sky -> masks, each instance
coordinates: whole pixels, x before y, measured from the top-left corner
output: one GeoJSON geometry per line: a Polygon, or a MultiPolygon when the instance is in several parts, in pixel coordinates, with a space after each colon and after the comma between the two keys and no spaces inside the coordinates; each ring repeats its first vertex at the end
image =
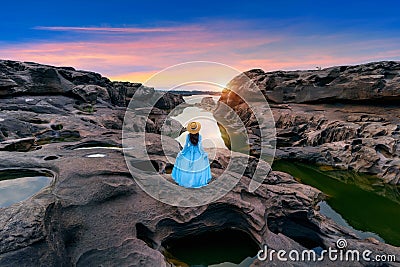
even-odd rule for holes
{"type": "Polygon", "coordinates": [[[400,1],[395,0],[379,1],[309,1],[234,1],[117,1],[75,1],[26,1],[22,0],[2,2],[2,16],[0,22],[0,59],[29,61],[58,66],[72,66],[77,69],[95,71],[113,80],[144,82],[153,74],[170,66],[190,61],[211,61],[229,65],[241,71],[257,68],[267,71],[282,70],[313,69],[320,67],[355,64],[384,60],[400,60],[400,1]]]}

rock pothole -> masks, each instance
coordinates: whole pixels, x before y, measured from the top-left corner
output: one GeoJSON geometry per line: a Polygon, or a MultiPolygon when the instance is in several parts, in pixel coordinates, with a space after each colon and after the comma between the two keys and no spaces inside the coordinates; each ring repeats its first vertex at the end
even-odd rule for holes
{"type": "Polygon", "coordinates": [[[268,216],[267,222],[268,226],[271,231],[276,234],[280,233],[294,240],[303,246],[309,249],[313,249],[318,247],[325,248],[322,238],[320,236],[320,232],[319,228],[308,219],[306,211],[298,211],[300,212],[293,213],[283,217],[276,217],[272,215],[268,216]]]}
{"type": "Polygon", "coordinates": [[[44,170],[16,169],[4,169],[0,171],[0,208],[5,207],[11,206],[13,204],[27,199],[34,195],[50,184],[53,179],[53,175],[50,171],[44,170]]]}
{"type": "Polygon", "coordinates": [[[239,264],[245,260],[255,257],[260,248],[259,242],[253,234],[244,214],[233,206],[227,205],[212,205],[200,215],[189,222],[182,223],[169,219],[164,219],[158,223],[155,230],[149,228],[142,223],[136,223],[136,237],[142,240],[150,247],[163,253],[166,260],[178,266],[207,266],[227,262],[239,264]]]}
{"type": "Polygon", "coordinates": [[[189,265],[196,265],[207,266],[213,264],[228,262],[238,264],[249,257],[253,257],[258,253],[259,248],[256,242],[251,238],[249,234],[238,229],[230,228],[219,230],[213,230],[211,227],[209,230],[202,233],[189,235],[179,238],[167,240],[162,244],[168,253],[166,256],[172,257],[189,265]]]}
{"type": "Polygon", "coordinates": [[[43,158],[45,161],[49,161],[58,159],[60,157],[53,155],[49,155],[51,156],[45,156],[47,157],[43,158]]]}

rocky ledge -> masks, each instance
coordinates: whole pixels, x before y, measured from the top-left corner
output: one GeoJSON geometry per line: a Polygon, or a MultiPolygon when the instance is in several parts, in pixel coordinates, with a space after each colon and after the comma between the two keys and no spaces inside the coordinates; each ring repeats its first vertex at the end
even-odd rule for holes
{"type": "MultiPolygon", "coordinates": [[[[257,162],[257,158],[251,157],[248,165],[235,166],[237,170],[247,169],[243,176],[233,172],[226,173],[241,180],[227,195],[212,203],[199,207],[185,208],[166,205],[147,195],[134,180],[126,165],[121,146],[121,127],[126,104],[137,90],[141,90],[137,102],[159,95],[151,88],[141,87],[137,84],[112,82],[98,74],[66,68],[58,68],[31,63],[0,61],[0,127],[1,131],[0,158],[0,175],[9,172],[30,172],[45,173],[53,178],[51,184],[29,199],[0,209],[0,266],[186,266],[170,253],[184,238],[196,238],[229,230],[231,234],[244,234],[257,250],[265,243],[272,249],[303,249],[335,247],[337,238],[347,238],[348,249],[371,250],[373,254],[389,254],[400,255],[400,249],[373,239],[361,240],[345,229],[320,214],[315,205],[325,197],[321,192],[309,186],[298,183],[292,176],[281,172],[270,172],[260,187],[254,192],[249,192],[249,182],[257,162]]],[[[133,162],[140,171],[134,174],[137,179],[146,180],[147,175],[158,173],[171,182],[170,170],[173,164],[167,158],[174,158],[179,150],[179,143],[165,135],[162,140],[168,145],[162,149],[159,133],[169,110],[183,101],[179,96],[166,94],[149,119],[141,117],[139,109],[131,123],[133,128],[146,125],[147,137],[141,147],[146,148],[150,158],[134,157],[133,162]]],[[[227,150],[208,151],[214,155],[211,164],[214,181],[225,168],[235,152],[227,150]]],[[[253,266],[266,266],[271,263],[254,260],[253,266]]],[[[309,266],[313,263],[297,262],[287,266],[309,266]]],[[[182,125],[169,123],[171,130],[180,130],[182,125]]],[[[369,262],[355,262],[353,266],[366,266],[369,262]]],[[[325,266],[336,266],[333,262],[325,261],[325,266]]],[[[132,133],[132,139],[142,133],[132,133]]]]}
{"type": "MultiPolygon", "coordinates": [[[[202,235],[230,230],[232,234],[244,233],[257,249],[266,243],[270,249],[294,249],[300,251],[304,249],[334,247],[337,239],[346,238],[349,249],[370,250],[375,254],[390,254],[399,255],[400,249],[371,239],[361,240],[345,229],[319,214],[316,205],[324,196],[321,192],[309,186],[300,184],[290,175],[280,172],[272,172],[258,189],[250,194],[248,190],[252,169],[247,166],[238,166],[237,170],[248,167],[248,171],[232,191],[217,201],[200,207],[188,208],[175,207],[164,204],[146,194],[134,181],[126,166],[122,152],[117,149],[95,148],[91,150],[78,149],[93,146],[111,147],[118,144],[118,135],[105,134],[95,138],[84,139],[78,142],[48,144],[41,149],[25,153],[24,156],[11,152],[0,152],[2,158],[1,169],[46,170],[55,176],[51,185],[30,199],[0,210],[0,266],[96,266],[100,265],[115,266],[187,266],[171,255],[170,251],[183,238],[199,239],[202,235]],[[103,158],[89,158],[89,154],[105,154],[103,158]]],[[[164,173],[169,164],[165,156],[153,151],[150,160],[137,158],[135,163],[146,171],[164,173]]],[[[216,156],[212,163],[212,172],[215,180],[230,160],[230,151],[221,150],[215,152],[216,156]]],[[[150,134],[146,144],[151,148],[160,146],[158,134],[150,134]]],[[[177,154],[179,148],[177,144],[164,151],[167,155],[177,154]]],[[[269,262],[261,262],[255,259],[254,266],[267,266],[269,262]]],[[[147,179],[144,174],[136,174],[136,178],[147,179]]],[[[362,266],[368,263],[362,261],[353,266],[362,266]]],[[[336,266],[327,260],[325,266],[336,266]]],[[[175,143],[172,138],[166,142],[170,144],[175,143]]],[[[299,263],[293,265],[300,266],[311,264],[299,263]]],[[[165,179],[171,179],[170,175],[164,174],[165,179]]],[[[228,173],[233,176],[238,174],[228,173]]]]}
{"type": "MultiPolygon", "coordinates": [[[[25,144],[33,140],[36,146],[51,142],[71,140],[77,140],[91,135],[96,136],[101,131],[108,131],[121,130],[126,107],[134,94],[144,107],[146,102],[153,103],[153,99],[158,99],[152,113],[166,115],[166,111],[184,102],[181,96],[168,93],[161,94],[150,88],[137,83],[123,82],[113,82],[97,73],[76,70],[70,67],[55,67],[28,62],[0,61],[0,143],[0,150],[8,150],[13,146],[22,148],[15,149],[25,151],[35,148],[25,144]]],[[[149,119],[147,123],[150,132],[157,132],[162,125],[149,119]]]]}
{"type": "MultiPolygon", "coordinates": [[[[279,71],[266,73],[258,69],[249,71],[245,73],[262,92],[269,102],[275,121],[277,140],[277,158],[293,159],[335,167],[375,175],[384,183],[400,185],[400,62],[385,61],[353,66],[339,66],[320,70],[298,71],[279,71]]],[[[235,92],[246,92],[249,88],[249,84],[243,84],[240,76],[232,80],[222,95],[220,101],[232,107],[234,111],[238,113],[248,127],[248,131],[251,136],[256,136],[252,145],[256,148],[260,146],[258,126],[253,116],[249,116],[252,111],[235,92]]],[[[263,112],[264,104],[259,105],[256,112],[263,112]]]]}

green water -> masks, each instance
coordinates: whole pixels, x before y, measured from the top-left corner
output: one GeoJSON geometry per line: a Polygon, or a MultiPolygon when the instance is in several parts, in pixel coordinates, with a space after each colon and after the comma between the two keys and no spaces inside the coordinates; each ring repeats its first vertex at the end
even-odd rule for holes
{"type": "Polygon", "coordinates": [[[312,186],[324,192],[328,197],[326,201],[330,207],[342,216],[346,220],[348,224],[358,230],[376,233],[388,243],[396,246],[400,246],[400,198],[399,187],[382,184],[376,177],[357,174],[346,171],[332,170],[324,170],[315,166],[279,160],[274,162],[273,169],[289,173],[301,182],[312,186]]]}
{"type": "Polygon", "coordinates": [[[169,253],[189,266],[230,267],[234,266],[241,267],[247,267],[255,260],[248,256],[253,256],[257,254],[259,248],[255,242],[245,233],[241,231],[232,229],[226,229],[221,231],[211,231],[198,235],[189,235],[179,239],[179,240],[170,241],[168,245],[164,244],[168,249],[169,253]]]}

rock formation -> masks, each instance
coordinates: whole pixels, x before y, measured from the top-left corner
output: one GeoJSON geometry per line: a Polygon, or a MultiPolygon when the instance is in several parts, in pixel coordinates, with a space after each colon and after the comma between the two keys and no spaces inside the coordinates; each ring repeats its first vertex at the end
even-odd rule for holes
{"type": "Polygon", "coordinates": [[[259,69],[249,71],[244,73],[249,77],[259,86],[268,100],[274,103],[309,103],[322,102],[326,103],[341,102],[350,102],[369,103],[378,101],[391,102],[396,103],[400,98],[400,90],[399,86],[400,78],[400,62],[388,61],[384,61],[352,66],[344,66],[332,67],[320,70],[298,71],[278,71],[266,73],[259,69]]]}
{"type": "MultiPolygon", "coordinates": [[[[369,249],[375,254],[400,254],[400,249],[374,240],[361,240],[332,221],[319,214],[316,205],[324,197],[321,192],[309,186],[298,183],[292,176],[281,172],[271,172],[260,187],[254,192],[249,192],[248,187],[256,158],[252,157],[248,166],[235,166],[247,171],[232,191],[214,203],[194,208],[185,208],[166,205],[147,195],[134,180],[126,165],[121,148],[121,128],[127,103],[139,89],[135,102],[159,96],[153,89],[133,83],[112,82],[98,74],[66,68],[59,68],[31,63],[0,61],[0,175],[8,170],[33,171],[45,173],[54,177],[50,185],[29,199],[4,208],[0,208],[0,266],[173,266],[179,264],[168,252],[176,242],[184,237],[197,237],[204,234],[227,230],[241,231],[247,235],[258,248],[265,243],[272,249],[302,249],[334,247],[338,238],[347,238],[349,249],[369,249]]],[[[163,128],[166,112],[183,101],[180,96],[165,94],[153,111],[150,118],[142,118],[139,110],[135,110],[137,116],[131,120],[133,129],[139,125],[148,131],[145,143],[150,159],[135,157],[135,164],[145,172],[134,174],[146,179],[146,172],[162,174],[165,179],[171,180],[169,173],[172,166],[165,156],[177,154],[180,146],[174,139],[164,135],[168,147],[163,150],[159,142],[161,129],[170,132],[183,127],[176,122],[171,122],[167,128],[163,128]]],[[[227,150],[218,150],[211,164],[214,180],[224,170],[232,154],[227,150]]],[[[317,135],[299,143],[319,144],[323,140],[336,140],[340,133],[325,135],[317,135]]],[[[298,126],[290,124],[291,119],[282,115],[281,124],[283,128],[298,126]]],[[[270,262],[260,262],[255,259],[253,266],[267,266],[270,262]]],[[[291,265],[298,266],[308,266],[313,263],[298,262],[291,265]]],[[[367,262],[355,262],[353,266],[366,266],[367,262]]],[[[392,154],[389,141],[381,146],[383,152],[388,145],[392,154]]],[[[371,135],[377,130],[371,125],[368,131],[371,135]]],[[[325,261],[325,266],[336,266],[333,262],[325,261]]],[[[354,133],[349,129],[345,135],[350,136],[354,133]]],[[[301,138],[308,131],[298,132],[301,138]]],[[[364,144],[354,140],[354,146],[364,144]]],[[[239,176],[234,171],[230,176],[239,176]]],[[[392,131],[389,125],[386,131],[392,131]]]]}
{"type": "MultiPolygon", "coordinates": [[[[400,113],[399,109],[400,89],[400,62],[387,61],[354,66],[343,66],[333,67],[321,70],[299,71],[280,71],[266,73],[258,69],[249,71],[245,73],[258,87],[269,101],[276,122],[278,158],[294,159],[336,167],[376,175],[385,183],[400,185],[400,113]]],[[[242,84],[240,76],[232,80],[228,87],[232,90],[225,90],[222,95],[220,101],[232,107],[244,121],[250,134],[259,135],[255,128],[254,116],[249,116],[252,111],[235,92],[250,90],[248,84],[242,84]]],[[[254,138],[254,148],[260,145],[259,138],[254,138]]],[[[260,106],[261,111],[267,107],[260,106]]]]}

